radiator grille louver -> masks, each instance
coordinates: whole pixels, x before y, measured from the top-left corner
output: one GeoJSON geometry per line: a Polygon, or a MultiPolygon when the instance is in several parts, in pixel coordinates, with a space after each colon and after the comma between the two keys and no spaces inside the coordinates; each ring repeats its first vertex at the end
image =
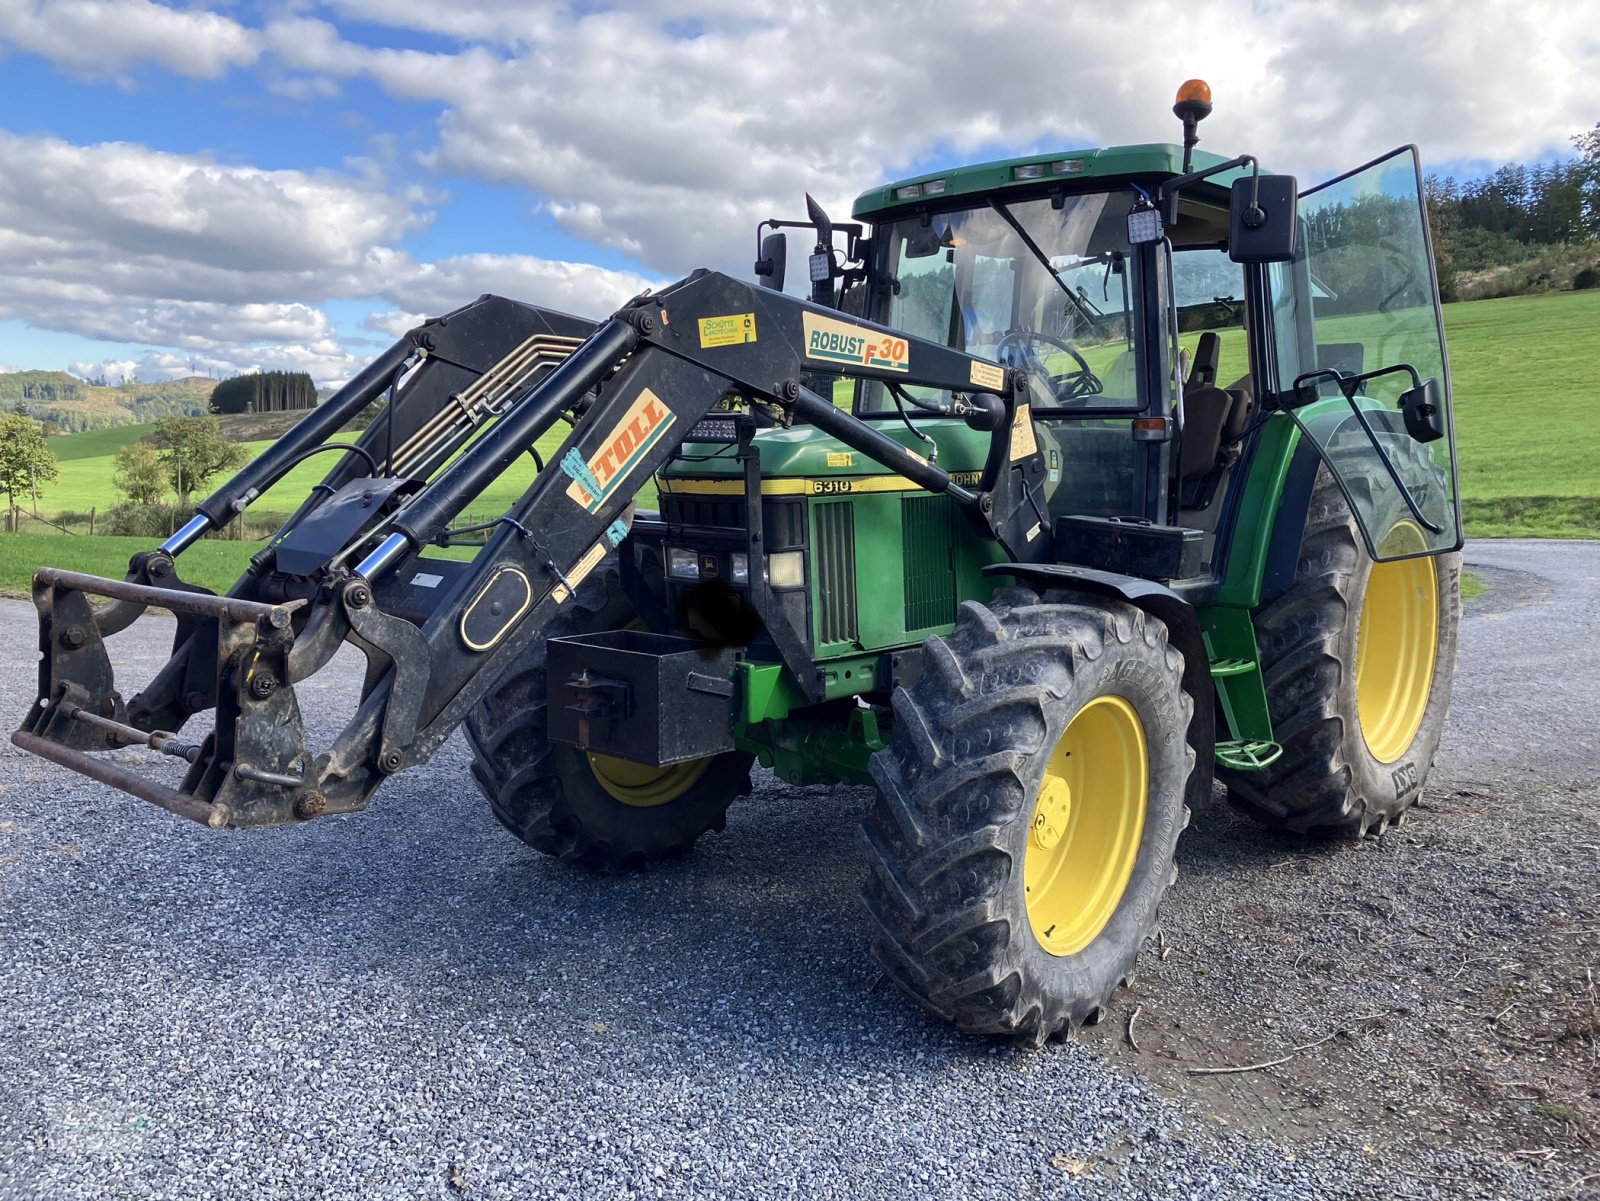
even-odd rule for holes
{"type": "Polygon", "coordinates": [[[857,641],[858,635],[854,547],[853,506],[848,503],[815,505],[816,544],[814,554],[816,620],[818,645],[857,641]]]}
{"type": "Polygon", "coordinates": [[[902,502],[902,522],[904,553],[904,623],[907,631],[912,632],[948,624],[955,619],[955,583],[951,560],[951,511],[948,499],[941,496],[906,497],[902,502]]]}
{"type": "MultiPolygon", "coordinates": [[[[662,518],[672,523],[720,528],[743,529],[747,523],[744,498],[701,497],[663,493],[659,499],[662,518]]],[[[763,524],[766,546],[775,549],[804,546],[805,505],[803,499],[763,501],[763,524]]]]}

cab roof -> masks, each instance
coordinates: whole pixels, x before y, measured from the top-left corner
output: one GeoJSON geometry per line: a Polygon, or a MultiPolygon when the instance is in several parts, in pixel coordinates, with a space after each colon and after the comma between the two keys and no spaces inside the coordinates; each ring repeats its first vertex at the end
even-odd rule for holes
{"type": "MultiPolygon", "coordinates": [[[[966,166],[901,179],[864,191],[851,208],[854,218],[876,220],[962,197],[1010,190],[1035,194],[1052,183],[1076,192],[1085,185],[1182,175],[1183,150],[1180,145],[1157,143],[1032,155],[966,166]],[[927,190],[930,183],[943,185],[937,192],[927,190]]],[[[1227,161],[1224,156],[1196,149],[1192,158],[1192,170],[1201,170],[1227,161]]],[[[1237,168],[1206,180],[1204,185],[1224,188],[1247,172],[1237,168]]]]}

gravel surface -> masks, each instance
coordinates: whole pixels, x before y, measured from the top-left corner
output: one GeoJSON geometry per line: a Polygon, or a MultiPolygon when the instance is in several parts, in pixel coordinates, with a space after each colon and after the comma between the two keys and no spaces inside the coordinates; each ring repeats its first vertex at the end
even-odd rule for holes
{"type": "MultiPolygon", "coordinates": [[[[1572,1134],[1543,1129],[1534,1092],[1511,1090],[1545,1147],[1484,1138],[1451,1072],[1486,1025],[1447,1006],[1497,1002],[1495,969],[1528,940],[1529,922],[1594,923],[1594,782],[1600,545],[1505,543],[1469,548],[1492,592],[1470,607],[1451,729],[1425,812],[1385,840],[1334,848],[1268,836],[1218,802],[1200,816],[1179,851],[1185,874],[1168,907],[1166,959],[1148,949],[1140,981],[1095,1035],[1036,1053],[964,1037],[933,1021],[877,980],[857,903],[864,789],[793,790],[768,777],[690,861],[631,878],[598,878],[548,862],[502,832],[468,782],[461,742],[385,787],[368,813],[283,831],[211,833],[9,748],[0,761],[0,1197],[712,1197],[1252,1197],[1564,1195],[1593,1170],[1594,1099],[1550,1092],[1572,1134]],[[1233,1076],[1189,1077],[1186,1066],[1262,1062],[1341,1027],[1350,1028],[1283,1066],[1233,1076]],[[1458,971],[1471,937],[1493,945],[1489,962],[1458,971]],[[1137,1006],[1139,1054],[1126,1045],[1126,1021],[1137,1006]],[[1404,926],[1404,950],[1375,944],[1404,926]],[[1556,608],[1564,642],[1548,646],[1556,608]]],[[[0,714],[19,714],[32,696],[32,606],[0,601],[0,714]]],[[[171,626],[152,620],[112,643],[119,671],[143,679],[163,657],[171,626]]],[[[354,700],[354,673],[329,669],[311,683],[324,741],[354,700]]],[[[1538,1044],[1550,1065],[1516,1064],[1531,1079],[1567,1082],[1594,1037],[1538,1044]]],[[[1527,1013],[1570,1000],[1551,976],[1551,997],[1518,994],[1527,1013]]]]}

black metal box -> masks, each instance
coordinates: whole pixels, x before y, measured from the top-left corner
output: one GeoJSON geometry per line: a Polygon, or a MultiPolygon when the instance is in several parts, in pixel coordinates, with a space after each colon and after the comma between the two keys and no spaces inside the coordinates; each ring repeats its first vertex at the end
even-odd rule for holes
{"type": "Polygon", "coordinates": [[[664,766],[733,750],[734,686],[730,677],[738,655],[737,649],[705,645],[686,638],[634,630],[616,630],[587,635],[551,638],[548,645],[549,737],[591,751],[644,764],[664,766]]]}
{"type": "Polygon", "coordinates": [[[1060,562],[1154,580],[1185,579],[1199,574],[1202,565],[1203,531],[1193,528],[1157,525],[1132,518],[1112,518],[1076,515],[1059,517],[1055,524],[1055,551],[1060,562]]]}

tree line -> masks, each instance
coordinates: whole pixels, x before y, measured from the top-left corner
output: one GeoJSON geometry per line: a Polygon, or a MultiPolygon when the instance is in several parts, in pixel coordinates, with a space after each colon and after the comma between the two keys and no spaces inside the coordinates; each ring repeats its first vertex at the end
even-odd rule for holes
{"type": "Polygon", "coordinates": [[[303,372],[269,371],[237,376],[219,382],[211,393],[210,404],[213,412],[227,414],[252,412],[257,413],[309,409],[317,404],[317,391],[311,376],[303,372]]]}
{"type": "MultiPolygon", "coordinates": [[[[1520,263],[1557,249],[1600,244],[1600,122],[1592,129],[1571,139],[1576,154],[1569,160],[1547,164],[1508,163],[1480,178],[1465,180],[1434,174],[1424,181],[1443,299],[1456,299],[1459,274],[1520,263]]],[[[1591,267],[1585,284],[1583,269],[1574,278],[1575,287],[1596,286],[1600,281],[1591,267]]]]}

